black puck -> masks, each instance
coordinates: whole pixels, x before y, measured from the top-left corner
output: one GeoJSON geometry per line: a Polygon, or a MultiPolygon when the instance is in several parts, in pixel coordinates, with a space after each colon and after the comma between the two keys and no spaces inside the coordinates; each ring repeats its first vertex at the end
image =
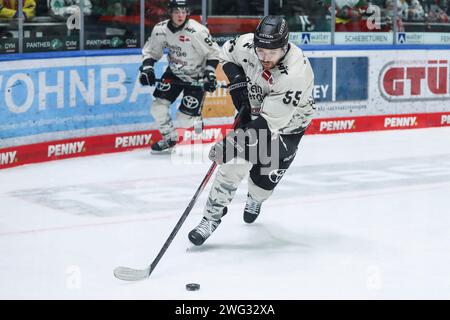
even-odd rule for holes
{"type": "Polygon", "coordinates": [[[190,284],[186,284],[186,290],[191,291],[196,291],[200,289],[200,284],[194,283],[188,283],[190,284]]]}

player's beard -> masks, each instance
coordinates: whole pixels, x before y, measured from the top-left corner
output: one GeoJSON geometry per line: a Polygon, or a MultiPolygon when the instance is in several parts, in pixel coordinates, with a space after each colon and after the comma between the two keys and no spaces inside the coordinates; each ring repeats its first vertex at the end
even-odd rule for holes
{"type": "Polygon", "coordinates": [[[261,65],[263,66],[264,70],[268,70],[273,69],[276,65],[276,63],[270,61],[266,61],[266,62],[260,60],[261,65]]]}
{"type": "Polygon", "coordinates": [[[273,69],[286,54],[286,48],[269,49],[263,48],[255,48],[255,52],[261,64],[265,70],[268,70],[273,69]]]}

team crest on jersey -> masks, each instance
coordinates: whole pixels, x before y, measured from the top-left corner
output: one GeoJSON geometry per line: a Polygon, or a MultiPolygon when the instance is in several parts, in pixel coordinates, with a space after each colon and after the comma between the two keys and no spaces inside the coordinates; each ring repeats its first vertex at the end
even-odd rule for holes
{"type": "Polygon", "coordinates": [[[266,70],[265,70],[262,75],[265,80],[270,84],[268,85],[272,85],[274,84],[274,80],[272,75],[270,71],[266,70]]]}
{"type": "Polygon", "coordinates": [[[179,41],[182,42],[189,42],[190,40],[191,39],[183,35],[180,35],[179,37],[179,41]]]}
{"type": "Polygon", "coordinates": [[[196,109],[199,105],[200,103],[198,99],[192,96],[184,96],[182,103],[186,108],[191,109],[196,109]]]}
{"type": "Polygon", "coordinates": [[[272,170],[269,174],[269,178],[271,182],[276,184],[277,183],[279,182],[285,173],[286,171],[286,169],[275,169],[277,170],[272,170]]]}
{"type": "Polygon", "coordinates": [[[169,91],[171,88],[171,84],[166,82],[159,82],[156,87],[159,90],[165,92],[169,91]]]}

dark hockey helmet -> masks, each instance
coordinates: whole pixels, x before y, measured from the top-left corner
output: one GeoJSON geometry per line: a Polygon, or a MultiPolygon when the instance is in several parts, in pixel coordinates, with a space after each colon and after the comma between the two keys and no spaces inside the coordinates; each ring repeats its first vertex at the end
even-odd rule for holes
{"type": "Polygon", "coordinates": [[[287,23],[285,19],[281,17],[277,16],[265,16],[261,21],[255,31],[254,36],[254,42],[255,48],[275,49],[284,47],[288,44],[289,36],[289,32],[287,23]]]}
{"type": "Polygon", "coordinates": [[[180,8],[186,9],[186,10],[190,11],[189,3],[188,0],[169,0],[168,6],[168,10],[170,14],[171,13],[173,9],[180,8]]]}

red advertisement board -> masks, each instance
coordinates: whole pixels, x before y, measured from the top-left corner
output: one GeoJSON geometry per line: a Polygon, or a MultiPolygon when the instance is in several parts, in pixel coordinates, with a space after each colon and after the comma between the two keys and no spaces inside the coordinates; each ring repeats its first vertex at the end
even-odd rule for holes
{"type": "MultiPolygon", "coordinates": [[[[144,148],[148,148],[161,137],[157,130],[114,134],[70,139],[0,149],[0,169],[9,168],[27,164],[110,153],[127,151],[144,148]]],[[[340,118],[318,119],[313,120],[307,131],[307,134],[327,134],[371,131],[412,129],[450,126],[450,113],[424,113],[418,114],[367,116],[340,118]]],[[[218,140],[226,134],[232,125],[223,125],[219,126],[206,126],[202,133],[198,134],[191,130],[180,129],[179,134],[182,139],[181,144],[211,143],[218,140]]]]}

